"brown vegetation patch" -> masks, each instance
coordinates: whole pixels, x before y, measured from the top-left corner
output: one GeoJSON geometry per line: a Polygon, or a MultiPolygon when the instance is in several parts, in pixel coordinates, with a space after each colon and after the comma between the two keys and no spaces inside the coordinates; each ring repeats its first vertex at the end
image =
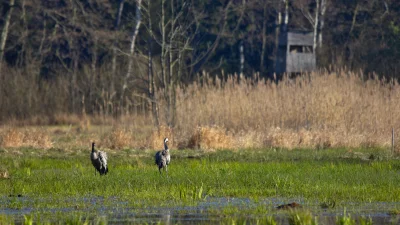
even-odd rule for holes
{"type": "Polygon", "coordinates": [[[9,174],[8,171],[0,171],[0,179],[8,179],[9,178],[9,174]]]}
{"type": "Polygon", "coordinates": [[[263,132],[255,131],[241,131],[236,134],[235,135],[236,144],[236,148],[261,148],[265,146],[265,140],[266,138],[264,133],[263,132]]]}
{"type": "Polygon", "coordinates": [[[106,142],[105,145],[110,148],[113,148],[120,149],[128,147],[132,145],[132,135],[130,131],[129,130],[118,127],[115,127],[107,137],[105,141],[106,142]]]}
{"type": "Polygon", "coordinates": [[[47,149],[52,147],[53,145],[49,136],[43,129],[38,128],[26,129],[22,129],[10,128],[0,133],[1,143],[0,143],[2,147],[27,147],[42,148],[47,149]]]}
{"type": "Polygon", "coordinates": [[[22,146],[23,141],[24,137],[24,134],[16,129],[10,129],[1,134],[1,146],[4,147],[17,147],[22,146]]]}
{"type": "Polygon", "coordinates": [[[188,144],[188,148],[199,148],[205,150],[228,149],[232,149],[237,146],[233,137],[227,134],[227,132],[224,128],[213,126],[215,127],[198,127],[190,138],[188,144]]]}
{"type": "Polygon", "coordinates": [[[303,128],[298,131],[291,129],[271,128],[267,134],[266,141],[265,145],[269,147],[281,147],[289,149],[298,148],[316,148],[320,149],[334,147],[383,147],[388,146],[389,143],[383,139],[381,141],[382,136],[376,135],[366,135],[359,132],[347,132],[343,129],[329,130],[325,129],[317,130],[307,130],[303,128]]]}

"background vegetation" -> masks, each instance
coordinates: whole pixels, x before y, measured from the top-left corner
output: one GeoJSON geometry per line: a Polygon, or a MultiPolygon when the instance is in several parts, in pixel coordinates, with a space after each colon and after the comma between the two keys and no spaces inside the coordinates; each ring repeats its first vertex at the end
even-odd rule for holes
{"type": "Polygon", "coordinates": [[[364,79],[374,71],[390,80],[399,78],[399,21],[400,2],[393,0],[360,2],[356,1],[313,0],[291,1],[287,0],[271,1],[203,0],[199,1],[163,0],[110,1],[62,0],[51,1],[33,0],[3,0],[0,5],[0,15],[1,38],[0,45],[0,121],[5,124],[14,119],[32,124],[70,124],[74,122],[64,119],[78,116],[80,120],[86,116],[120,118],[127,115],[144,118],[152,125],[196,129],[196,125],[217,125],[233,131],[278,127],[283,128],[332,128],[337,127],[350,133],[361,128],[370,129],[380,134],[397,120],[390,116],[395,109],[386,106],[395,106],[390,87],[378,84],[376,80],[369,84],[362,84],[357,79],[364,79]],[[277,38],[281,29],[314,30],[319,68],[332,68],[320,73],[341,75],[342,82],[326,76],[322,79],[313,76],[311,85],[303,90],[306,80],[288,85],[289,80],[276,84],[266,80],[274,80],[274,69],[277,38]],[[256,80],[236,84],[227,74],[236,74],[256,80]],[[210,112],[211,106],[220,100],[225,108],[217,112],[210,112]],[[210,78],[219,83],[210,87],[210,78]],[[345,72],[336,72],[337,68],[347,68],[345,72]],[[356,76],[346,71],[358,71],[356,76]],[[359,114],[371,108],[371,113],[359,114]],[[205,80],[208,85],[202,90],[205,80]],[[369,128],[379,123],[378,128],[369,128]],[[379,102],[376,108],[372,102],[379,102]],[[339,125],[338,118],[343,120],[339,125]]]}
{"type": "MultiPolygon", "coordinates": [[[[399,133],[400,89],[398,82],[394,80],[387,82],[374,78],[365,81],[362,75],[344,71],[328,72],[324,71],[292,79],[284,78],[278,83],[257,77],[247,79],[230,76],[224,81],[204,75],[201,80],[192,82],[184,87],[178,86],[176,90],[175,126],[171,127],[164,125],[154,129],[154,118],[150,115],[139,112],[121,115],[116,119],[102,115],[89,115],[84,112],[77,115],[61,113],[53,114],[48,117],[35,116],[27,120],[8,120],[8,124],[0,128],[0,146],[7,147],[33,146],[39,148],[58,148],[77,149],[90,147],[90,141],[99,142],[100,146],[115,149],[133,148],[146,149],[161,149],[163,137],[170,137],[170,148],[230,149],[276,147],[293,148],[368,147],[390,148],[392,143],[392,128],[395,133],[395,146],[398,145],[397,133],[399,133]],[[59,124],[55,126],[20,126],[23,125],[45,125],[47,124],[59,124]]],[[[161,124],[167,124],[168,109],[166,100],[161,97],[158,103],[160,116],[159,120],[161,124]]]]}

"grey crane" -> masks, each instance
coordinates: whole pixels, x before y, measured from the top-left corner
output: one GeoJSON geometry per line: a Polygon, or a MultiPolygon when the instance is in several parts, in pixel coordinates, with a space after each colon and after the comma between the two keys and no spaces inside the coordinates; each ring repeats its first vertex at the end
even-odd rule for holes
{"type": "Polygon", "coordinates": [[[167,173],[167,166],[169,165],[170,161],[170,156],[169,149],[167,143],[169,141],[168,138],[165,138],[164,141],[164,150],[158,151],[155,155],[155,164],[158,166],[160,174],[161,174],[161,169],[164,168],[166,173],[167,173]]]}
{"type": "Polygon", "coordinates": [[[90,156],[91,160],[92,163],[95,169],[95,176],[97,170],[100,174],[101,175],[105,175],[108,173],[107,158],[108,160],[106,152],[100,151],[95,150],[95,144],[96,143],[92,142],[92,151],[90,156]]]}

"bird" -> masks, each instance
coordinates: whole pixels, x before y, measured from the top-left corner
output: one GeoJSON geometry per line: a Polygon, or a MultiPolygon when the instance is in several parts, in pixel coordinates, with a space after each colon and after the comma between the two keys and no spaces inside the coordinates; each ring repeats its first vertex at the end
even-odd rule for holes
{"type": "Polygon", "coordinates": [[[170,156],[169,149],[167,143],[169,141],[168,138],[165,138],[164,141],[164,150],[162,150],[158,151],[155,155],[155,164],[158,166],[160,174],[162,173],[161,170],[163,168],[164,168],[166,173],[167,173],[167,166],[169,165],[170,161],[170,156]]]}
{"type": "Polygon", "coordinates": [[[292,203],[280,205],[276,208],[279,209],[285,209],[283,210],[291,209],[300,208],[302,207],[299,203],[293,202],[292,203]]]}
{"type": "Polygon", "coordinates": [[[91,160],[92,163],[95,169],[95,176],[96,174],[96,169],[100,174],[101,175],[105,175],[108,173],[107,158],[108,160],[106,152],[102,151],[99,151],[95,150],[95,142],[92,142],[92,151],[90,156],[91,160]]]}

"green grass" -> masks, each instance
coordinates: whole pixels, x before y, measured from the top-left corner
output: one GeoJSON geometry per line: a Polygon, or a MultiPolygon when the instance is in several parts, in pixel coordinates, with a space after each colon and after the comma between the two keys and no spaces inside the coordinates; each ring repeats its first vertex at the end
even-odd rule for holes
{"type": "MultiPolygon", "coordinates": [[[[13,155],[12,150],[3,151],[0,161],[1,168],[9,172],[11,179],[0,179],[0,195],[3,199],[0,209],[14,209],[33,208],[44,213],[47,209],[68,208],[86,210],[90,214],[104,206],[139,209],[158,207],[194,205],[215,197],[241,197],[251,199],[256,205],[247,211],[234,206],[217,209],[212,213],[230,215],[257,213],[261,214],[273,210],[276,205],[257,204],[267,198],[298,199],[304,205],[316,203],[329,207],[340,207],[350,203],[387,202],[400,202],[400,190],[398,186],[400,182],[400,162],[387,154],[384,150],[374,149],[361,149],[350,152],[345,149],[307,150],[298,150],[266,149],[262,150],[220,151],[209,153],[193,150],[171,150],[172,158],[168,175],[160,176],[153,160],[154,151],[134,150],[122,150],[109,156],[110,173],[105,176],[94,175],[94,169],[91,164],[88,150],[66,155],[59,149],[41,150],[25,148],[19,149],[20,155],[13,155]],[[23,198],[7,196],[21,194],[23,198]],[[96,204],[86,199],[95,199],[96,204]]],[[[309,214],[304,214],[311,221],[309,214]]],[[[297,217],[292,217],[295,222],[297,217]]]]}

